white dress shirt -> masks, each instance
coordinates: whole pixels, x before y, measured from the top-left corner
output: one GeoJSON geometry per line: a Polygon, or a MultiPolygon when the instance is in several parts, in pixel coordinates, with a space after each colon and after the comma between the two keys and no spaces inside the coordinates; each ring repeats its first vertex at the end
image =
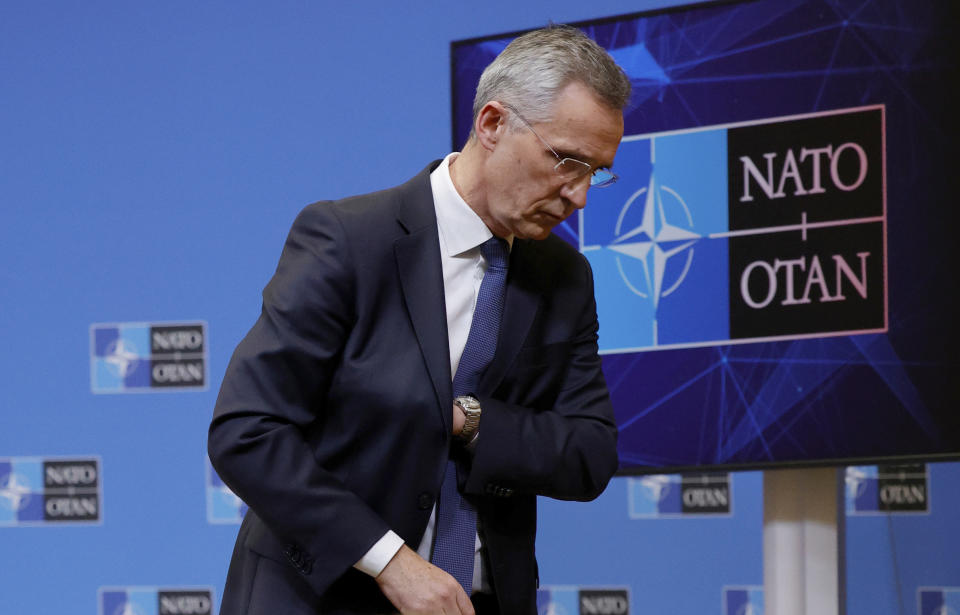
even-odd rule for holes
{"type": "MultiPolygon", "coordinates": [[[[459,154],[455,152],[448,155],[431,174],[430,179],[438,226],[439,241],[444,287],[451,373],[455,374],[467,340],[479,290],[487,265],[480,252],[480,245],[492,237],[492,233],[456,190],[450,175],[450,166],[459,154]]],[[[391,529],[355,564],[356,568],[372,576],[377,576],[389,562],[404,543],[391,529]]],[[[435,534],[436,506],[434,506],[425,532],[417,548],[418,555],[429,561],[435,534]]],[[[485,577],[481,560],[481,542],[478,533],[476,540],[473,586],[473,591],[489,591],[489,584],[485,577]]],[[[512,247],[512,236],[506,239],[512,247]]]]}

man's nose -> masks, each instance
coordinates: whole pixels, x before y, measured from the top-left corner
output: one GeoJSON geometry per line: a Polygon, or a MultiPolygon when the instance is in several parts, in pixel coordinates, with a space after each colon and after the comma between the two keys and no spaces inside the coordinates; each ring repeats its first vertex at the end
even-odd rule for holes
{"type": "Polygon", "coordinates": [[[561,196],[572,204],[577,209],[581,209],[585,207],[586,203],[587,194],[590,184],[590,173],[577,179],[570,181],[563,185],[561,192],[561,196]]]}

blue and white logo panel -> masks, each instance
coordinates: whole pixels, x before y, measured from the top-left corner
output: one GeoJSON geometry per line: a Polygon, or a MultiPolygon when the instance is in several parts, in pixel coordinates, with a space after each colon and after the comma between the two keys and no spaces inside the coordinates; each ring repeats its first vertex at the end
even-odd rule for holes
{"type": "Polygon", "coordinates": [[[98,592],[98,615],[214,615],[213,588],[204,587],[166,588],[146,587],[101,587],[98,592]]]}
{"type": "Polygon", "coordinates": [[[886,514],[928,514],[931,509],[928,470],[926,464],[892,464],[873,466],[848,466],[845,472],[845,508],[847,516],[856,516],[886,514]]]}
{"type": "Polygon", "coordinates": [[[673,518],[705,515],[710,516],[730,516],[732,512],[732,497],[731,478],[729,473],[693,473],[689,474],[658,474],[627,478],[629,514],[630,519],[648,519],[673,518]]]}
{"type": "Polygon", "coordinates": [[[538,615],[579,615],[579,588],[574,586],[546,586],[540,587],[537,591],[537,611],[538,615]]]}
{"type": "Polygon", "coordinates": [[[848,466],[845,471],[845,509],[847,515],[861,514],[878,511],[879,494],[878,485],[878,466],[848,466]]]}
{"type": "Polygon", "coordinates": [[[918,610],[918,615],[960,615],[960,587],[920,587],[917,592],[918,610]]]}
{"type": "Polygon", "coordinates": [[[537,591],[537,615],[628,615],[630,611],[630,593],[628,588],[622,587],[560,586],[542,586],[537,591]]]}
{"type": "Polygon", "coordinates": [[[93,392],[117,392],[150,388],[150,333],[148,325],[136,324],[118,324],[116,325],[92,325],[91,330],[92,356],[91,361],[91,385],[93,392]]]}
{"type": "Polygon", "coordinates": [[[44,501],[43,460],[36,458],[9,458],[0,460],[0,525],[9,526],[44,522],[44,501]]]}
{"type": "Polygon", "coordinates": [[[190,323],[97,323],[90,326],[91,391],[95,393],[119,393],[182,390],[206,390],[208,361],[205,322],[190,323]]]}
{"type": "Polygon", "coordinates": [[[74,458],[45,457],[0,458],[0,526],[59,525],[74,523],[97,524],[102,521],[102,497],[101,492],[100,461],[97,457],[74,458]]]}
{"type": "Polygon", "coordinates": [[[874,106],[644,135],[625,136],[617,153],[617,167],[622,181],[592,195],[590,207],[578,213],[580,250],[590,262],[595,276],[601,354],[887,331],[886,284],[884,107],[874,106]]]}
{"type": "Polygon", "coordinates": [[[764,596],[762,586],[724,586],[722,593],[722,615],[763,615],[764,611],[764,596]]]}
{"type": "Polygon", "coordinates": [[[603,206],[593,204],[589,210],[581,210],[581,249],[590,262],[596,277],[601,351],[616,351],[685,344],[730,338],[726,297],[728,284],[727,243],[721,239],[711,239],[711,234],[727,231],[727,181],[725,168],[715,162],[726,159],[726,131],[717,130],[647,138],[625,138],[618,151],[617,166],[633,177],[646,178],[640,185],[621,182],[605,190],[603,206]],[[703,310],[705,298],[710,309],[703,310]],[[689,174],[699,179],[691,183],[689,174]]]}
{"type": "Polygon", "coordinates": [[[218,475],[207,458],[206,465],[206,486],[207,508],[207,519],[209,524],[237,524],[241,523],[248,507],[239,497],[234,494],[218,475]]]}
{"type": "Polygon", "coordinates": [[[629,515],[630,519],[649,519],[682,516],[681,483],[681,475],[653,474],[637,478],[629,477],[627,481],[628,489],[629,515]]]}

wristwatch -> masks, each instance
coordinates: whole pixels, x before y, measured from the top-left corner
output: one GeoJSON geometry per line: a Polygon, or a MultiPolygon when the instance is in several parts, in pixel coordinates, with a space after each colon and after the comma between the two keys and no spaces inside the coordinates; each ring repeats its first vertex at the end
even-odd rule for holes
{"type": "Polygon", "coordinates": [[[475,439],[479,432],[479,426],[481,415],[481,407],[479,402],[475,397],[469,396],[459,396],[454,399],[454,403],[461,408],[465,415],[465,421],[462,429],[458,437],[465,443],[470,444],[475,439]]]}

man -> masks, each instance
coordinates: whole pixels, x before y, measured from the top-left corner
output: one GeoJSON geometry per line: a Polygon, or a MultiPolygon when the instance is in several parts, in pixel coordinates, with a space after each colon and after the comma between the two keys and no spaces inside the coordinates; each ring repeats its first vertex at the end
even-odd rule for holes
{"type": "Polygon", "coordinates": [[[387,191],[308,206],[294,223],[275,275],[264,291],[263,314],[236,350],[224,378],[209,435],[210,458],[221,477],[249,506],[231,562],[220,612],[231,615],[333,613],[535,613],[536,564],[534,549],[537,495],[580,500],[596,498],[617,468],[615,423],[597,352],[597,325],[591,271],[584,257],[549,232],[586,202],[588,187],[616,179],[609,171],[623,132],[622,110],[629,96],[630,83],[606,52],[574,28],[552,27],[519,37],[483,72],[475,101],[473,132],[462,152],[435,163],[405,184],[387,191]]]}

